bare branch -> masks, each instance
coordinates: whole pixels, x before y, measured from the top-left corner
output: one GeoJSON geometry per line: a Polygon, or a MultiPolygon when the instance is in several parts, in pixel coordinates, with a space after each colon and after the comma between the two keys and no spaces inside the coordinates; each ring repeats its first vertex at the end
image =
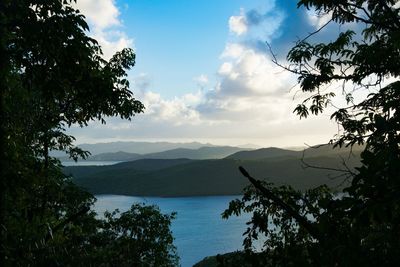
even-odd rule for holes
{"type": "Polygon", "coordinates": [[[301,226],[305,228],[310,235],[317,240],[321,242],[323,241],[323,237],[319,230],[306,218],[298,213],[290,206],[268,189],[262,185],[260,181],[250,176],[248,172],[240,165],[239,169],[243,176],[245,176],[254,186],[257,189],[267,198],[271,200],[280,207],[284,210],[298,222],[301,226]]]}
{"type": "Polygon", "coordinates": [[[49,229],[49,231],[46,236],[45,239],[47,241],[52,237],[53,233],[54,233],[63,228],[69,223],[74,221],[78,218],[86,213],[90,210],[90,207],[86,207],[88,206],[81,208],[78,212],[72,215],[63,221],[62,221],[56,225],[53,229],[49,229]]]}
{"type": "Polygon", "coordinates": [[[316,30],[315,31],[310,33],[299,42],[303,42],[305,41],[312,36],[316,34],[326,27],[327,27],[327,25],[331,23],[333,21],[331,17],[331,19],[325,23],[316,30]]]}

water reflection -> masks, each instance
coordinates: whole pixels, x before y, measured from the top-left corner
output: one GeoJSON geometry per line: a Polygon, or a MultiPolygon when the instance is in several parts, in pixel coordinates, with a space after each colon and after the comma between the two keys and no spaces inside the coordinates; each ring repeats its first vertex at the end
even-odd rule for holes
{"type": "Polygon", "coordinates": [[[98,213],[102,213],[107,210],[111,211],[117,208],[121,211],[126,211],[135,202],[141,202],[158,205],[163,213],[177,212],[177,217],[172,223],[172,229],[179,255],[181,259],[181,263],[183,267],[191,266],[205,257],[208,256],[240,250],[242,249],[242,234],[245,230],[246,224],[250,217],[249,213],[238,217],[232,217],[227,220],[221,219],[221,213],[227,208],[230,201],[241,196],[220,196],[198,197],[170,198],[148,197],[137,197],[110,195],[102,195],[96,196],[98,200],[96,204],[95,209],[98,213]]]}

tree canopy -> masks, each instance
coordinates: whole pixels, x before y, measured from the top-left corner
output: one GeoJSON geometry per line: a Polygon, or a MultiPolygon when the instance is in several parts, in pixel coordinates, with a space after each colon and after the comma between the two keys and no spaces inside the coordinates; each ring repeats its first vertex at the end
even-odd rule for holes
{"type": "Polygon", "coordinates": [[[294,112],[302,118],[322,113],[330,104],[332,98],[339,92],[331,91],[325,86],[334,83],[343,83],[342,92],[347,102],[347,106],[335,110],[330,117],[340,125],[340,131],[330,142],[336,146],[352,146],[356,144],[365,144],[365,149],[361,154],[361,167],[354,170],[344,169],[344,178],[350,180],[350,184],[338,196],[325,186],[304,192],[298,192],[289,187],[274,187],[270,184],[266,184],[255,179],[242,168],[242,173],[251,181],[253,186],[246,188],[243,199],[232,202],[224,214],[225,218],[243,212],[253,212],[244,243],[246,251],[250,254],[254,266],[392,266],[398,264],[400,252],[400,196],[399,192],[400,180],[400,42],[400,8],[397,1],[385,0],[354,1],[308,0],[298,1],[298,7],[315,10],[318,15],[330,16],[330,22],[345,27],[351,23],[360,27],[361,31],[347,30],[340,33],[334,41],[320,43],[311,41],[311,37],[318,34],[319,30],[302,40],[298,41],[288,54],[289,65],[283,67],[298,75],[298,81],[303,92],[308,93],[309,97],[297,106],[294,112]],[[347,85],[355,86],[368,91],[368,96],[358,102],[353,96],[347,85]],[[261,253],[254,253],[252,244],[261,234],[267,237],[261,253]]]}
{"type": "Polygon", "coordinates": [[[71,158],[86,157],[89,153],[74,146],[74,137],[65,133],[66,128],[72,125],[86,126],[91,120],[100,120],[103,124],[108,116],[117,116],[128,120],[145,109],[142,103],[135,99],[130,89],[126,71],[135,64],[135,53],[128,48],[116,53],[109,61],[103,58],[98,42],[87,35],[89,28],[83,15],[73,7],[73,0],[24,0],[18,1],[6,0],[0,2],[0,129],[1,149],[0,153],[1,205],[1,256],[2,266],[54,266],[58,265],[113,266],[146,266],[150,265],[165,266],[175,266],[178,260],[169,227],[174,215],[162,215],[157,208],[134,205],[128,212],[107,214],[100,220],[91,209],[96,198],[76,186],[61,171],[60,162],[48,155],[51,150],[65,151],[71,158]]]}

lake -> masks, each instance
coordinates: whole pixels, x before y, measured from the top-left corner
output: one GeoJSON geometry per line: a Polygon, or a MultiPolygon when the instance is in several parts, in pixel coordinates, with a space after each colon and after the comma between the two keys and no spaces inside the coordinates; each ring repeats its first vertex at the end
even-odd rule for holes
{"type": "Polygon", "coordinates": [[[232,217],[227,220],[221,219],[221,213],[227,208],[230,201],[242,196],[218,196],[196,197],[163,198],[157,197],[135,197],[115,195],[98,195],[95,207],[96,212],[101,214],[106,210],[112,211],[117,208],[121,211],[126,211],[133,203],[138,202],[157,205],[163,213],[177,212],[177,218],[172,221],[171,229],[175,238],[174,242],[180,257],[180,262],[182,267],[186,267],[191,266],[207,256],[242,250],[242,234],[246,228],[246,222],[250,219],[250,214],[245,214],[239,217],[232,217]]]}
{"type": "Polygon", "coordinates": [[[66,167],[69,166],[99,166],[112,165],[123,162],[121,161],[93,161],[79,160],[78,162],[72,161],[62,161],[61,164],[66,167]]]}

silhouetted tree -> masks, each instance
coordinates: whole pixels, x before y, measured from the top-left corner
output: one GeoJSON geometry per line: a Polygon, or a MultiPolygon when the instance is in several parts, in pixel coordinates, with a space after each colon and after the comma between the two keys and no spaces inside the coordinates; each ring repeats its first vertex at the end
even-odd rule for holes
{"type": "Polygon", "coordinates": [[[304,192],[298,192],[289,187],[274,187],[256,180],[242,168],[241,171],[251,182],[253,186],[246,188],[243,199],[231,202],[229,209],[223,213],[225,217],[245,211],[253,213],[244,243],[246,251],[251,255],[255,266],[395,266],[400,260],[400,83],[400,8],[397,1],[385,0],[357,1],[301,0],[297,6],[315,10],[320,15],[330,16],[330,22],[345,25],[355,23],[364,27],[360,33],[349,30],[342,32],[333,42],[311,43],[310,38],[319,31],[298,42],[288,53],[289,66],[282,66],[297,75],[302,92],[310,93],[310,97],[296,107],[295,112],[302,118],[313,114],[318,115],[328,106],[335,92],[324,90],[326,85],[337,82],[342,82],[348,106],[335,111],[331,116],[341,127],[341,132],[330,142],[337,146],[352,146],[356,144],[365,144],[365,149],[361,154],[361,165],[351,176],[351,184],[338,196],[334,195],[324,186],[304,192]],[[350,92],[346,92],[346,83],[371,91],[363,101],[356,102],[350,92]],[[252,242],[261,234],[267,237],[262,253],[257,254],[252,252],[252,242]]]}
{"type": "Polygon", "coordinates": [[[118,217],[108,214],[105,220],[98,219],[90,209],[95,200],[93,196],[77,187],[62,173],[59,161],[49,156],[51,150],[65,151],[71,158],[85,157],[89,154],[73,145],[74,137],[66,134],[65,129],[72,125],[86,126],[90,120],[99,120],[104,124],[106,116],[119,116],[124,119],[131,119],[135,114],[143,111],[144,107],[140,101],[136,100],[130,90],[126,72],[135,62],[135,55],[131,49],[123,49],[107,61],[102,58],[101,48],[95,40],[87,36],[88,27],[82,14],[71,5],[72,0],[45,0],[41,1],[27,0],[5,0],[0,2],[0,134],[1,144],[0,163],[1,223],[0,227],[1,237],[0,245],[2,266],[62,266],[66,265],[105,266],[146,266],[150,265],[169,266],[176,265],[177,259],[169,226],[173,215],[163,215],[154,207],[135,206],[118,217]],[[104,257],[110,253],[112,257],[104,257]]]}

